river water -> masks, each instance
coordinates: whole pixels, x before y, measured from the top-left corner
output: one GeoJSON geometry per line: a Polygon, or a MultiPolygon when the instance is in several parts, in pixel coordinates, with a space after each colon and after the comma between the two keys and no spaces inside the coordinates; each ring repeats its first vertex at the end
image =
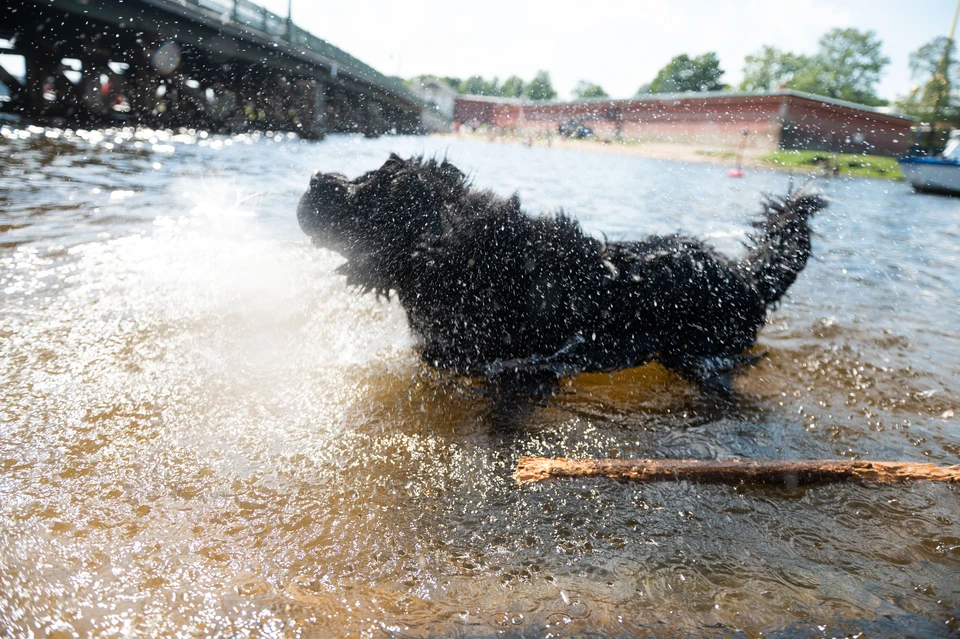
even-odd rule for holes
{"type": "Polygon", "coordinates": [[[656,365],[610,375],[585,375],[564,383],[562,394],[531,405],[504,408],[467,380],[450,380],[418,362],[401,308],[349,290],[333,271],[342,258],[309,245],[295,224],[295,204],[314,169],[353,175],[379,166],[391,152],[445,156],[472,175],[476,185],[507,194],[517,190],[529,212],[569,211],[590,231],[619,240],[683,229],[733,253],[739,251],[763,192],[785,193],[790,177],[758,170],[731,181],[722,166],[443,139],[331,137],[316,144],[284,135],[209,136],[191,131],[67,131],[6,125],[0,141],[0,626],[10,637],[643,636],[761,637],[951,635],[960,606],[960,506],[957,487],[943,484],[835,485],[804,489],[690,484],[622,485],[602,480],[566,480],[518,488],[510,477],[519,455],[776,459],[849,458],[959,463],[960,450],[960,223],[960,200],[915,194],[904,183],[833,179],[819,185],[834,203],[815,220],[814,257],[760,336],[769,357],[738,381],[740,398],[720,406],[656,365]]]}

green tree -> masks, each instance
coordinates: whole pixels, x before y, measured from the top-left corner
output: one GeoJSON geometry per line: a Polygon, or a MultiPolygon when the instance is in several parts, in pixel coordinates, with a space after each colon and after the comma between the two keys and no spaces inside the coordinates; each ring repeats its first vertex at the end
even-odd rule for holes
{"type": "Polygon", "coordinates": [[[910,66],[913,78],[917,82],[910,94],[897,101],[897,107],[903,112],[928,121],[935,118],[960,125],[960,68],[955,43],[943,36],[932,39],[910,55],[910,66]]]}
{"type": "Polygon", "coordinates": [[[585,80],[581,80],[577,84],[573,92],[575,99],[604,98],[609,97],[602,87],[585,80]]]}
{"type": "Polygon", "coordinates": [[[459,89],[460,93],[470,95],[482,95],[484,88],[484,81],[481,76],[475,75],[476,76],[471,76],[461,82],[459,89]]]}
{"type": "Polygon", "coordinates": [[[642,97],[651,94],[651,83],[645,83],[638,88],[636,92],[634,97],[642,97]]]}
{"type": "Polygon", "coordinates": [[[557,94],[552,85],[550,78],[549,73],[545,71],[539,71],[531,82],[527,84],[524,91],[524,95],[531,100],[548,100],[556,98],[557,94]]]}
{"type": "Polygon", "coordinates": [[[829,97],[875,106],[887,103],[876,95],[876,86],[879,82],[882,70],[891,61],[881,52],[882,44],[873,30],[863,32],[853,28],[843,29],[837,28],[826,33],[819,41],[819,49],[809,65],[797,71],[789,84],[790,88],[829,97]]]}
{"type": "Polygon", "coordinates": [[[516,98],[523,97],[526,84],[522,79],[515,75],[512,75],[506,79],[500,88],[502,96],[516,98]]]}
{"type": "Polygon", "coordinates": [[[797,74],[811,65],[811,59],[805,56],[782,51],[775,47],[765,45],[758,53],[746,55],[743,70],[743,79],[739,87],[743,91],[773,91],[784,86],[789,86],[793,79],[797,74]]]}
{"type": "Polygon", "coordinates": [[[403,81],[409,86],[414,86],[433,81],[445,84],[458,91],[461,82],[458,78],[440,77],[429,74],[422,74],[403,81]]]}
{"type": "Polygon", "coordinates": [[[650,93],[699,92],[721,90],[725,87],[718,81],[725,72],[719,68],[719,60],[716,53],[709,52],[692,59],[684,53],[675,57],[661,70],[650,84],[650,93]]]}
{"type": "Polygon", "coordinates": [[[444,82],[452,88],[459,91],[461,85],[463,81],[459,78],[448,76],[443,76],[438,79],[444,82]]]}
{"type": "Polygon", "coordinates": [[[496,96],[500,95],[499,79],[496,77],[488,81],[478,75],[474,75],[461,82],[459,89],[460,93],[471,95],[496,96]]]}

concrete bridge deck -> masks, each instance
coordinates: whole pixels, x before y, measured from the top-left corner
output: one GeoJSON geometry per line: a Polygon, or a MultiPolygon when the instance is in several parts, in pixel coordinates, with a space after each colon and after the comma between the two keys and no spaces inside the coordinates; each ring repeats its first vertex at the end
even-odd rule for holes
{"type": "Polygon", "coordinates": [[[264,128],[296,131],[307,137],[320,137],[330,131],[355,131],[370,135],[419,132],[424,104],[397,79],[388,77],[284,18],[246,0],[12,0],[0,22],[0,37],[12,41],[11,53],[24,56],[27,77],[22,80],[0,70],[0,80],[10,88],[10,108],[30,116],[83,122],[119,120],[152,125],[183,125],[230,130],[264,128]]]}

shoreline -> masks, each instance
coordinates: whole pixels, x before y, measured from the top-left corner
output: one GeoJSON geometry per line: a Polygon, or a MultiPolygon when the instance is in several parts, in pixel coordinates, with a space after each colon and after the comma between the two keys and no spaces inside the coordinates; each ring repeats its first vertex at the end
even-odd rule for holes
{"type": "MultiPolygon", "coordinates": [[[[736,152],[723,147],[654,142],[634,142],[630,143],[596,140],[563,138],[556,136],[549,139],[536,137],[525,140],[515,135],[505,135],[501,136],[479,133],[466,133],[462,131],[458,133],[430,133],[430,137],[484,142],[494,144],[504,144],[530,146],[588,152],[626,155],[656,159],[705,163],[724,164],[735,166],[736,152]]],[[[761,159],[770,151],[755,149],[744,149],[743,166],[753,168],[767,166],[761,159]]]]}
{"type": "MultiPolygon", "coordinates": [[[[662,160],[713,164],[735,168],[737,152],[727,147],[691,144],[655,142],[617,142],[606,140],[574,139],[555,137],[549,139],[534,137],[526,140],[514,135],[497,135],[461,131],[457,133],[430,133],[431,137],[499,144],[521,145],[584,152],[614,154],[662,160]]],[[[823,167],[814,165],[780,164],[767,160],[775,151],[767,149],[747,148],[743,153],[741,168],[764,169],[785,172],[825,175],[823,167]]],[[[903,176],[869,176],[841,172],[840,177],[867,177],[884,180],[901,180],[903,176]]],[[[828,156],[843,155],[829,152],[822,152],[828,156]]]]}
{"type": "MultiPolygon", "coordinates": [[[[615,141],[608,139],[573,139],[557,136],[524,138],[512,133],[490,131],[482,133],[461,129],[457,132],[434,132],[425,135],[441,139],[549,148],[580,152],[611,154],[662,160],[687,162],[725,166],[732,170],[736,168],[738,151],[726,146],[672,142],[615,141]]],[[[888,181],[903,181],[904,177],[897,166],[895,159],[881,156],[842,154],[827,151],[779,150],[748,148],[743,151],[740,168],[753,170],[762,169],[816,176],[870,178],[888,181]],[[852,169],[872,165],[876,170],[852,169]],[[834,172],[828,172],[824,162],[834,167],[834,172]],[[811,156],[815,156],[820,159],[813,162],[811,156]],[[888,165],[881,168],[881,163],[888,165]]],[[[0,125],[18,127],[32,126],[66,128],[70,126],[64,122],[32,118],[0,111],[0,125]]],[[[114,122],[114,127],[143,126],[124,122],[114,122]]],[[[91,123],[89,128],[95,129],[106,125],[91,123]]],[[[75,128],[88,128],[82,123],[74,123],[75,128]]],[[[216,132],[221,135],[232,135],[228,133],[216,132]]],[[[260,130],[252,129],[246,133],[260,130]]]]}

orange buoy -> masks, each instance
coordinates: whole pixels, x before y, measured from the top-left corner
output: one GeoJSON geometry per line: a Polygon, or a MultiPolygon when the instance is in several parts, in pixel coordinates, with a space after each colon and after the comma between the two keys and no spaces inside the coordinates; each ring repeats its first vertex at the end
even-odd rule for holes
{"type": "Polygon", "coordinates": [[[743,178],[742,164],[745,147],[749,134],[749,130],[745,128],[742,132],[743,136],[736,158],[736,167],[729,170],[727,175],[730,177],[739,178],[743,178]]]}

